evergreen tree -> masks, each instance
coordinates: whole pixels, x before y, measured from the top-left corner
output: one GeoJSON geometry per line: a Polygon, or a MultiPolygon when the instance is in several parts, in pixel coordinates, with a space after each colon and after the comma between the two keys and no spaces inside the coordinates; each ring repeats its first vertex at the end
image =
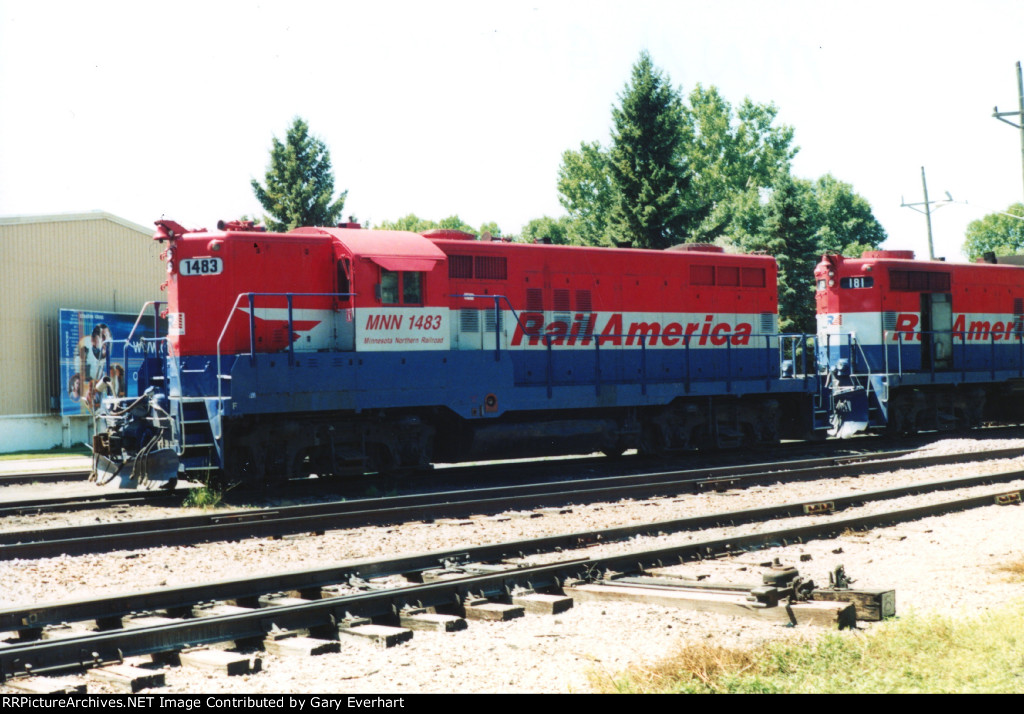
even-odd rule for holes
{"type": "Polygon", "coordinates": [[[780,270],[779,288],[780,324],[784,331],[813,332],[815,311],[811,271],[822,255],[827,253],[858,257],[866,250],[876,249],[888,236],[873,214],[866,199],[854,192],[850,185],[826,175],[813,182],[781,174],[768,190],[751,189],[734,195],[717,206],[709,218],[723,225],[723,236],[719,242],[734,246],[742,252],[763,252],[776,257],[780,270]]]}
{"type": "Polygon", "coordinates": [[[787,175],[782,175],[775,181],[769,201],[761,207],[759,218],[750,226],[753,230],[738,242],[745,252],[763,252],[775,257],[778,265],[779,330],[785,332],[814,333],[816,329],[813,284],[813,269],[817,259],[814,202],[809,183],[793,179],[787,175]]]}
{"type": "Polygon", "coordinates": [[[569,216],[568,243],[595,245],[627,244],[660,247],[686,241],[711,242],[734,220],[731,211],[733,202],[746,203],[743,192],[769,188],[777,176],[789,173],[791,160],[798,150],[793,144],[794,130],[787,125],[774,125],[778,110],[773,104],[756,104],[746,97],[736,112],[715,87],[696,85],[686,102],[644,53],[633,69],[632,82],[621,96],[622,108],[613,108],[615,131],[612,149],[604,149],[599,142],[582,142],[579,149],[564,152],[558,176],[559,199],[569,216]]]}
{"type": "Polygon", "coordinates": [[[296,116],[283,144],[274,136],[270,164],[265,175],[266,187],[261,186],[254,178],[251,182],[256,197],[269,215],[265,222],[271,231],[286,231],[302,226],[330,226],[336,224],[343,210],[347,192],[343,192],[334,200],[334,177],[329,153],[324,143],[310,134],[307,123],[296,116]]]}
{"type": "Polygon", "coordinates": [[[680,93],[670,85],[668,77],[654,66],[648,53],[644,51],[633,68],[631,80],[620,97],[621,106],[613,109],[613,130],[608,169],[616,190],[608,228],[609,234],[616,243],[646,248],[662,249],[685,240],[689,215],[683,200],[689,189],[689,175],[683,163],[682,145],[687,141],[686,118],[680,93]]]}

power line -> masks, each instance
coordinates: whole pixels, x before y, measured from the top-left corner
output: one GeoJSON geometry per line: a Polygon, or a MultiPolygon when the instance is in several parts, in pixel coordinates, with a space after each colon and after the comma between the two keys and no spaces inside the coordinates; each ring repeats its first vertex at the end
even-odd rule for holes
{"type": "Polygon", "coordinates": [[[1021,138],[1022,168],[1022,175],[1024,175],[1024,82],[1022,78],[1021,61],[1016,62],[1016,71],[1018,84],[1019,106],[1018,111],[1006,112],[999,112],[998,107],[994,107],[993,117],[1010,125],[1020,130],[1021,138]],[[1020,125],[1005,118],[1010,116],[1016,117],[1021,121],[1020,125]]]}
{"type": "Polygon", "coordinates": [[[936,204],[936,209],[953,202],[952,197],[948,191],[946,193],[946,199],[935,201],[929,201],[928,196],[928,192],[925,174],[925,169],[922,165],[921,173],[924,196],[924,201],[922,202],[908,204],[901,198],[901,207],[907,207],[924,214],[927,220],[928,242],[929,259],[934,260],[934,254],[932,228],[931,222],[932,204],[936,204]],[[924,209],[917,208],[924,205],[924,209]]]}

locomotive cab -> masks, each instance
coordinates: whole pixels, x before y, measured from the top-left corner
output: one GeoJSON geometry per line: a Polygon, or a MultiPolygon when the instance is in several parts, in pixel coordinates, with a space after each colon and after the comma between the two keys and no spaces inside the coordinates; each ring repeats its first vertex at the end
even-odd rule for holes
{"type": "Polygon", "coordinates": [[[818,346],[819,363],[833,364],[840,359],[848,360],[854,372],[880,373],[889,371],[889,361],[894,360],[905,370],[948,370],[954,368],[952,268],[940,262],[924,263],[915,260],[913,251],[866,251],[859,260],[832,255],[824,257],[815,270],[818,346]]]}
{"type": "MultiPolygon", "coordinates": [[[[831,372],[833,407],[839,389],[864,393],[867,412],[858,416],[870,428],[884,428],[897,433],[970,427],[988,418],[1000,418],[1017,409],[1008,397],[1024,375],[1024,343],[1020,327],[1024,319],[1024,286],[1022,268],[1013,265],[965,264],[915,260],[911,251],[868,251],[859,259],[828,255],[815,267],[819,363],[831,372]],[[841,375],[835,367],[842,362],[849,368],[841,375]]],[[[843,420],[843,409],[832,408],[833,422],[843,420]]]]}

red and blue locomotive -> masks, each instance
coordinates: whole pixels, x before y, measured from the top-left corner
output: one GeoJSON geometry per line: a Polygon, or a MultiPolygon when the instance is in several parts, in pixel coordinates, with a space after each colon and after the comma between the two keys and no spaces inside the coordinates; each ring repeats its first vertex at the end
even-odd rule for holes
{"type": "Polygon", "coordinates": [[[172,221],[160,221],[155,239],[165,243],[168,334],[147,357],[144,394],[108,402],[104,429],[93,439],[98,476],[132,483],[221,474],[232,480],[263,482],[309,473],[320,475],[422,468],[432,463],[600,451],[615,455],[633,447],[656,454],[672,450],[774,442],[814,433],[818,382],[814,369],[782,369],[786,354],[811,354],[803,336],[778,334],[776,262],[768,256],[728,254],[709,246],[663,251],[574,247],[481,240],[457,231],[385,232],[350,226],[300,229],[284,234],[267,233],[241,223],[222,225],[217,232],[188,231],[172,221]]]}
{"type": "Polygon", "coordinates": [[[95,469],[101,482],[119,477],[124,486],[220,475],[232,481],[263,483],[308,474],[326,475],[420,469],[433,463],[602,451],[613,456],[633,447],[653,455],[683,449],[732,447],[884,429],[899,433],[965,427],[1020,418],[1017,391],[1024,382],[1024,267],[918,261],[905,251],[871,251],[858,260],[826,255],[816,268],[818,336],[779,334],[776,261],[769,256],[730,254],[711,246],[682,246],[665,251],[557,246],[482,240],[456,230],[416,233],[367,230],[351,225],[270,234],[245,223],[222,224],[217,231],[188,231],[172,221],[159,221],[155,239],[165,244],[168,335],[147,341],[139,395],[105,401],[104,428],[94,437],[95,469]]]}
{"type": "Polygon", "coordinates": [[[1024,416],[1021,392],[1024,387],[1024,267],[1010,258],[987,257],[986,262],[967,264],[915,260],[912,251],[868,251],[859,259],[825,255],[815,270],[818,327],[817,350],[819,363],[829,368],[831,417],[836,428],[843,435],[866,429],[884,429],[897,434],[973,427],[985,422],[1020,422],[1024,416]]]}

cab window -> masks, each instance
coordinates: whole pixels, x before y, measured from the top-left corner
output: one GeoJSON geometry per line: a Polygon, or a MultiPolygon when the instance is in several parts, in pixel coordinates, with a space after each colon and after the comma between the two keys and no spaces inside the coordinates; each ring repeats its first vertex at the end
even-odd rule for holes
{"type": "Polygon", "coordinates": [[[337,287],[338,299],[341,303],[348,304],[351,298],[346,294],[351,293],[351,282],[349,277],[350,265],[350,261],[346,258],[337,262],[337,287]]]}
{"type": "Polygon", "coordinates": [[[404,272],[402,275],[402,302],[405,304],[423,304],[423,273],[417,272],[404,272]]]}
{"type": "Polygon", "coordinates": [[[400,273],[383,269],[381,271],[381,302],[385,304],[399,304],[399,298],[400,273]]]}
{"type": "Polygon", "coordinates": [[[423,305],[423,282],[424,274],[420,272],[392,271],[381,268],[380,298],[383,304],[423,305]]]}

